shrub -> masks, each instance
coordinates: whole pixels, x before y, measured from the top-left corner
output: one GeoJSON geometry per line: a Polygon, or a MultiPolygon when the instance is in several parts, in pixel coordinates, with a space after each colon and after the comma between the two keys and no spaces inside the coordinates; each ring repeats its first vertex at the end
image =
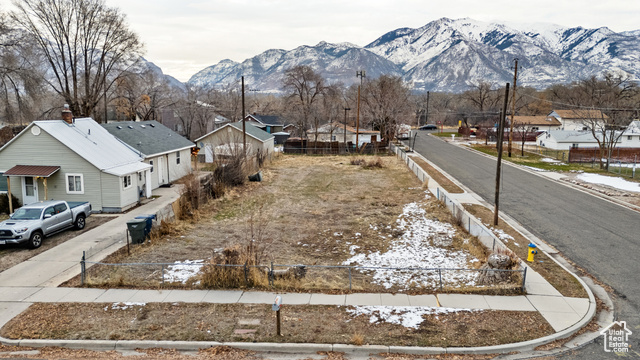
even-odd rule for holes
{"type": "MultiPolygon", "coordinates": [[[[6,194],[0,194],[0,213],[6,214],[10,214],[8,199],[8,195],[6,194]]],[[[22,204],[18,198],[16,198],[12,193],[11,197],[12,197],[13,210],[14,210],[22,206],[22,204]]]]}

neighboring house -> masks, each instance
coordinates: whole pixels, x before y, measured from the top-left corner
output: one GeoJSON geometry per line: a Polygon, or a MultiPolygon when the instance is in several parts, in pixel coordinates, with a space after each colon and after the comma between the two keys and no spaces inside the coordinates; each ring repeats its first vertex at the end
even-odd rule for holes
{"type": "Polygon", "coordinates": [[[138,152],[151,167],[151,189],[155,189],[160,186],[169,184],[191,172],[191,149],[197,145],[156,121],[152,120],[136,122],[132,121],[118,122],[101,125],[111,134],[138,152]]]}
{"type": "MultiPolygon", "coordinates": [[[[571,148],[587,148],[598,147],[598,143],[594,137],[591,131],[568,131],[557,130],[553,131],[548,131],[539,135],[536,142],[540,146],[556,150],[567,150],[571,148]]],[[[640,121],[634,120],[621,134],[618,130],[613,138],[617,139],[615,147],[622,148],[640,148],[640,121]]],[[[612,138],[611,134],[608,129],[607,135],[608,140],[612,138]]],[[[601,133],[597,132],[598,138],[602,137],[601,133]]]]}
{"type": "Polygon", "coordinates": [[[598,143],[590,131],[573,131],[553,130],[551,131],[544,132],[538,135],[536,141],[537,145],[543,147],[555,150],[567,150],[574,148],[597,147],[598,143]]]}
{"type": "Polygon", "coordinates": [[[360,129],[357,131],[353,127],[339,123],[333,122],[321,126],[317,129],[312,129],[308,130],[307,134],[309,141],[315,141],[317,133],[317,141],[332,141],[345,142],[345,128],[346,130],[346,142],[356,143],[356,131],[358,134],[358,146],[362,146],[364,143],[368,143],[380,141],[380,131],[360,129]]]}
{"type": "MultiPolygon", "coordinates": [[[[243,121],[227,124],[197,139],[196,142],[203,150],[205,155],[205,162],[209,163],[213,162],[216,157],[232,155],[235,151],[242,151],[244,142],[243,137],[243,121]]],[[[274,136],[252,125],[248,122],[245,122],[247,149],[247,154],[251,157],[258,155],[262,156],[266,159],[270,159],[274,151],[274,136]]]]}
{"type": "Polygon", "coordinates": [[[265,131],[270,134],[284,131],[284,124],[279,116],[250,114],[245,117],[244,120],[261,129],[265,131]]]}
{"type": "Polygon", "coordinates": [[[65,120],[54,120],[34,121],[15,137],[0,149],[0,171],[8,180],[8,191],[26,204],[46,200],[91,201],[93,211],[114,212],[121,212],[137,204],[141,196],[151,197],[151,190],[148,186],[145,193],[141,194],[141,190],[150,180],[150,165],[144,163],[142,157],[128,146],[117,139],[91,118],[72,119],[72,114],[68,111],[62,115],[65,120]]]}
{"type": "MultiPolygon", "coordinates": [[[[534,132],[539,131],[546,131],[559,130],[561,126],[560,122],[557,118],[548,116],[514,116],[514,127],[523,127],[528,131],[534,132]]],[[[508,117],[506,118],[509,120],[511,119],[508,117]]],[[[516,132],[518,130],[513,130],[516,132]]]]}
{"type": "Polygon", "coordinates": [[[598,127],[602,126],[609,121],[609,117],[599,110],[585,109],[575,109],[573,110],[554,110],[546,117],[550,118],[554,118],[561,123],[559,130],[574,131],[589,130],[589,124],[597,124],[598,127]]]}

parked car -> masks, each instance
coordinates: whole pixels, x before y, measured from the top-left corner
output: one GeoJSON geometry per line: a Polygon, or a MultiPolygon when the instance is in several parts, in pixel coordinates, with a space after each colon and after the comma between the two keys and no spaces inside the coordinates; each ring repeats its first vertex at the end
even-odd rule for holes
{"type": "Polygon", "coordinates": [[[411,131],[411,127],[410,126],[405,124],[401,124],[398,128],[397,139],[400,140],[404,140],[409,139],[411,131]]]}
{"type": "Polygon", "coordinates": [[[35,203],[19,208],[11,215],[10,219],[4,221],[0,223],[0,245],[9,244],[17,244],[26,243],[28,247],[34,249],[40,247],[44,238],[53,234],[73,227],[77,229],[83,229],[86,224],[86,219],[91,213],[91,206],[89,202],[81,202],[69,203],[65,201],[58,201],[53,200],[35,203]]]}
{"type": "Polygon", "coordinates": [[[420,127],[419,126],[419,130],[436,130],[439,128],[436,125],[432,124],[426,124],[428,125],[424,125],[420,127]]]}

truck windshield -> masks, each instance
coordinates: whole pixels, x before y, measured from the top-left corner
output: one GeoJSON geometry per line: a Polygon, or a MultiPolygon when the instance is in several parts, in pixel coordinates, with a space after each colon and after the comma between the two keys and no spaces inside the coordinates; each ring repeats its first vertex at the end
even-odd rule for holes
{"type": "Polygon", "coordinates": [[[11,219],[18,220],[35,220],[40,218],[41,213],[42,209],[24,209],[20,208],[22,209],[17,209],[13,215],[12,214],[11,219]]]}

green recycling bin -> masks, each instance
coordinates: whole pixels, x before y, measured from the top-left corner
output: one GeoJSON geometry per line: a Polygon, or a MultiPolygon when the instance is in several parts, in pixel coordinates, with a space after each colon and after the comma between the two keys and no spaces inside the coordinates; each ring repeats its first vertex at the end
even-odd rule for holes
{"type": "Polygon", "coordinates": [[[133,219],[128,221],[127,220],[127,225],[131,238],[132,244],[139,244],[144,243],[146,237],[145,230],[146,223],[146,219],[133,219]]]}

